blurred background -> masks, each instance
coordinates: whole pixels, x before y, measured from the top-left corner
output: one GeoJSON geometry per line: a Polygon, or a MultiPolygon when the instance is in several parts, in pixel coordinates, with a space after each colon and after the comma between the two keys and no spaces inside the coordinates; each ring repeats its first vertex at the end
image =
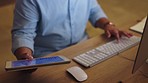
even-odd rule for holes
{"type": "MultiPolygon", "coordinates": [[[[122,29],[126,28],[124,27],[129,27],[129,28],[134,25],[142,19],[148,14],[148,0],[98,0],[98,1],[106,14],[107,14],[108,18],[119,27],[122,29]]],[[[10,60],[14,60],[16,59],[11,52],[11,30],[13,22],[13,13],[15,5],[15,0],[0,0],[0,72],[5,71],[4,69],[5,65],[5,61],[10,60]]],[[[93,28],[89,22],[88,21],[87,29],[86,29],[90,37],[92,37],[103,34],[101,31],[101,29],[97,29],[93,28]]]]}

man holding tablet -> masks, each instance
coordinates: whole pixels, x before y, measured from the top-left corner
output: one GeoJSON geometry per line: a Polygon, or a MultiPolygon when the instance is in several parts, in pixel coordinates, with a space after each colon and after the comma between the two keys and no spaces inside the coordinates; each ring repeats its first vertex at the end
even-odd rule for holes
{"type": "Polygon", "coordinates": [[[121,30],[117,29],[117,27],[111,22],[110,22],[98,3],[97,4],[97,0],[42,0],[16,0],[16,3],[14,17],[14,22],[12,32],[12,50],[17,59],[33,59],[33,57],[40,57],[65,48],[69,46],[73,45],[79,42],[88,38],[86,33],[85,30],[88,20],[91,22],[94,27],[98,27],[104,29],[105,32],[108,38],[112,37],[110,36],[115,36],[118,41],[121,35],[123,35],[129,37],[133,36],[131,34],[121,30]]]}

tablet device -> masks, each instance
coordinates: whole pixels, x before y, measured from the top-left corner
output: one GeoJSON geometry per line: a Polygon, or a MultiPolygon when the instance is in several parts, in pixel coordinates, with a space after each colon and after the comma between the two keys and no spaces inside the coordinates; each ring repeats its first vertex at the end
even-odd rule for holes
{"type": "Polygon", "coordinates": [[[63,63],[68,63],[71,61],[69,59],[63,56],[51,56],[53,57],[40,58],[36,58],[32,60],[22,60],[12,61],[8,61],[6,62],[6,66],[5,67],[6,71],[13,71],[24,70],[31,69],[43,66],[51,65],[63,63]]]}

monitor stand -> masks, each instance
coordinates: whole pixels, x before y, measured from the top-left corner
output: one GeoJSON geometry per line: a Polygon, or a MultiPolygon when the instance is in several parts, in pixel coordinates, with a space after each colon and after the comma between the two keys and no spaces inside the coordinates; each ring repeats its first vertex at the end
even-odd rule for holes
{"type": "Polygon", "coordinates": [[[148,78],[148,58],[146,61],[139,70],[140,70],[143,75],[148,78]]]}
{"type": "Polygon", "coordinates": [[[148,58],[146,61],[147,65],[148,63],[148,58]]]}

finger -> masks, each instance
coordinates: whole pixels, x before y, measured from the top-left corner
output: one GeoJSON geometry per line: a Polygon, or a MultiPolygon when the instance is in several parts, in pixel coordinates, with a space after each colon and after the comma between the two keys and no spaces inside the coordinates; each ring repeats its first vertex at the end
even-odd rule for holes
{"type": "Polygon", "coordinates": [[[123,32],[122,36],[123,35],[127,37],[130,38],[130,36],[127,32],[123,32]]]}
{"type": "Polygon", "coordinates": [[[111,36],[111,34],[107,29],[106,34],[107,38],[110,38],[111,36]]]}
{"type": "Polygon", "coordinates": [[[114,34],[115,38],[116,36],[117,42],[119,42],[120,36],[119,31],[115,31],[114,34]]]}
{"type": "Polygon", "coordinates": [[[29,55],[27,55],[27,59],[29,60],[33,60],[33,57],[29,55]]]}
{"type": "Polygon", "coordinates": [[[128,35],[130,35],[131,38],[133,35],[132,33],[128,33],[128,35]]]}
{"type": "Polygon", "coordinates": [[[27,53],[25,53],[24,56],[24,58],[28,60],[32,60],[33,59],[32,55],[31,55],[27,53]]]}
{"type": "Polygon", "coordinates": [[[126,36],[126,37],[130,38],[132,35],[133,34],[122,31],[122,35],[126,36]]]}

